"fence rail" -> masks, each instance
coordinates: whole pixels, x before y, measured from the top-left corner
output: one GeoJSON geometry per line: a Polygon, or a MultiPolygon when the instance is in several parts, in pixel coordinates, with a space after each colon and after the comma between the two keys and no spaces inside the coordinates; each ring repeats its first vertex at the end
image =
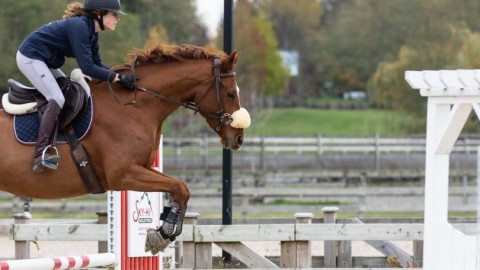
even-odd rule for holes
{"type": "MultiPolygon", "coordinates": [[[[248,137],[242,149],[242,152],[251,153],[308,153],[324,154],[325,153],[389,153],[395,152],[408,153],[414,152],[421,153],[425,152],[426,139],[423,137],[399,137],[395,138],[375,136],[369,137],[327,137],[319,135],[315,137],[248,137]]],[[[192,138],[187,137],[181,138],[164,138],[163,142],[166,155],[175,154],[184,154],[197,153],[201,154],[210,153],[217,153],[221,152],[218,142],[218,138],[205,136],[192,138]]],[[[465,137],[458,140],[453,150],[455,152],[461,152],[476,153],[476,148],[480,143],[480,138],[472,137],[465,137]]]]}
{"type": "MultiPolygon", "coordinates": [[[[424,137],[400,137],[396,138],[375,136],[369,137],[326,137],[321,135],[309,137],[247,137],[240,151],[235,152],[235,162],[236,170],[244,170],[265,171],[270,169],[279,170],[286,168],[316,168],[320,167],[330,169],[352,169],[356,168],[377,170],[394,168],[411,169],[417,169],[424,168],[426,142],[424,137]]],[[[164,154],[164,168],[171,169],[191,170],[196,168],[206,170],[220,167],[222,150],[216,137],[203,136],[194,138],[164,138],[163,144],[164,154]]],[[[476,149],[480,142],[480,137],[471,136],[458,139],[452,151],[452,156],[457,156],[462,169],[470,168],[475,162],[476,149]]]]}
{"type": "MultiPolygon", "coordinates": [[[[421,266],[424,228],[423,223],[371,223],[365,224],[356,219],[337,221],[336,216],[337,207],[324,207],[323,223],[312,223],[313,215],[309,213],[301,213],[295,214],[296,222],[276,224],[272,222],[265,222],[257,224],[227,225],[198,225],[198,214],[189,212],[186,216],[183,232],[177,239],[176,254],[178,254],[177,261],[182,269],[209,269],[216,268],[213,262],[212,247],[215,245],[230,253],[246,267],[254,269],[276,268],[287,269],[335,269],[339,267],[345,269],[354,269],[350,267],[371,267],[368,269],[381,269],[395,267],[421,266]],[[352,256],[352,250],[351,241],[364,241],[385,256],[374,257],[358,257],[352,256]],[[280,254],[265,256],[250,248],[246,242],[280,242],[280,254]],[[324,255],[320,257],[312,255],[312,244],[316,241],[323,241],[324,249],[324,255]],[[392,241],[413,241],[413,251],[405,251],[398,247],[392,241]]],[[[97,241],[102,242],[107,240],[107,224],[96,224],[92,221],[81,223],[61,222],[50,224],[39,223],[13,224],[11,228],[11,238],[23,247],[29,249],[28,241],[97,241]]],[[[476,223],[451,223],[456,229],[470,235],[476,235],[476,223]]]]}

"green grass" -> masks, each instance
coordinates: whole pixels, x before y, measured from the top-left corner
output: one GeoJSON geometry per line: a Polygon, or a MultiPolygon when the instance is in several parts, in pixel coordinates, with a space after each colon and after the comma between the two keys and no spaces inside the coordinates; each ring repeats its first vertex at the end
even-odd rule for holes
{"type": "Polygon", "coordinates": [[[410,133],[406,127],[416,120],[398,112],[379,110],[327,110],[300,108],[292,108],[290,109],[284,109],[264,110],[260,112],[252,114],[252,126],[246,130],[247,135],[280,136],[315,136],[319,134],[331,136],[370,136],[377,133],[384,135],[401,135],[410,133]]]}

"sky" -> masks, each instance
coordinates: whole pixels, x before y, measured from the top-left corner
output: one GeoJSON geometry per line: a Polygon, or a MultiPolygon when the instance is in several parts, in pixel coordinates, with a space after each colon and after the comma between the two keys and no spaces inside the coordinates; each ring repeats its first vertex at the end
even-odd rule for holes
{"type": "Polygon", "coordinates": [[[208,28],[210,37],[216,36],[216,32],[219,21],[223,18],[224,0],[196,0],[197,9],[197,13],[201,19],[205,24],[208,28]]]}

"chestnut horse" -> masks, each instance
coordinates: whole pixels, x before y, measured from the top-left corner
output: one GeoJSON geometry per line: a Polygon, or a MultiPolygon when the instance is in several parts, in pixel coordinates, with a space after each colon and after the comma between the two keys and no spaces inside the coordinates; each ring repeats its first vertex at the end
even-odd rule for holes
{"type": "MultiPolygon", "coordinates": [[[[163,214],[165,220],[160,230],[162,237],[172,239],[181,233],[181,226],[190,194],[189,189],[185,182],[152,169],[164,120],[179,107],[183,106],[194,110],[202,115],[213,130],[221,139],[223,147],[235,150],[240,148],[244,140],[244,130],[251,122],[247,111],[241,107],[238,87],[233,69],[239,57],[238,51],[228,55],[219,50],[207,49],[191,45],[178,46],[168,45],[159,45],[151,51],[135,50],[129,53],[133,63],[114,68],[117,72],[134,73],[137,78],[137,91],[125,90],[115,83],[93,81],[88,83],[91,89],[94,112],[93,121],[89,132],[81,141],[90,156],[99,180],[104,190],[127,190],[147,192],[167,192],[171,194],[172,202],[171,208],[163,214]]],[[[16,140],[13,130],[12,116],[0,109],[0,147],[1,151],[0,174],[0,189],[20,196],[46,199],[65,198],[83,195],[88,193],[70,156],[68,144],[57,144],[62,159],[58,170],[49,170],[39,174],[32,173],[32,159],[35,150],[33,146],[21,144],[16,140]]]]}

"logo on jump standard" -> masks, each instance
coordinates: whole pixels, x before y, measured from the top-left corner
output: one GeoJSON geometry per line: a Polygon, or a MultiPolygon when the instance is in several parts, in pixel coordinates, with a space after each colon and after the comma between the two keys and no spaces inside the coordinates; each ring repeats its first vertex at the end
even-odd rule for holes
{"type": "Polygon", "coordinates": [[[132,217],[134,222],[137,222],[142,224],[149,223],[153,223],[153,211],[152,204],[148,196],[148,193],[145,192],[141,197],[140,199],[135,201],[135,209],[134,209],[132,217]]]}

